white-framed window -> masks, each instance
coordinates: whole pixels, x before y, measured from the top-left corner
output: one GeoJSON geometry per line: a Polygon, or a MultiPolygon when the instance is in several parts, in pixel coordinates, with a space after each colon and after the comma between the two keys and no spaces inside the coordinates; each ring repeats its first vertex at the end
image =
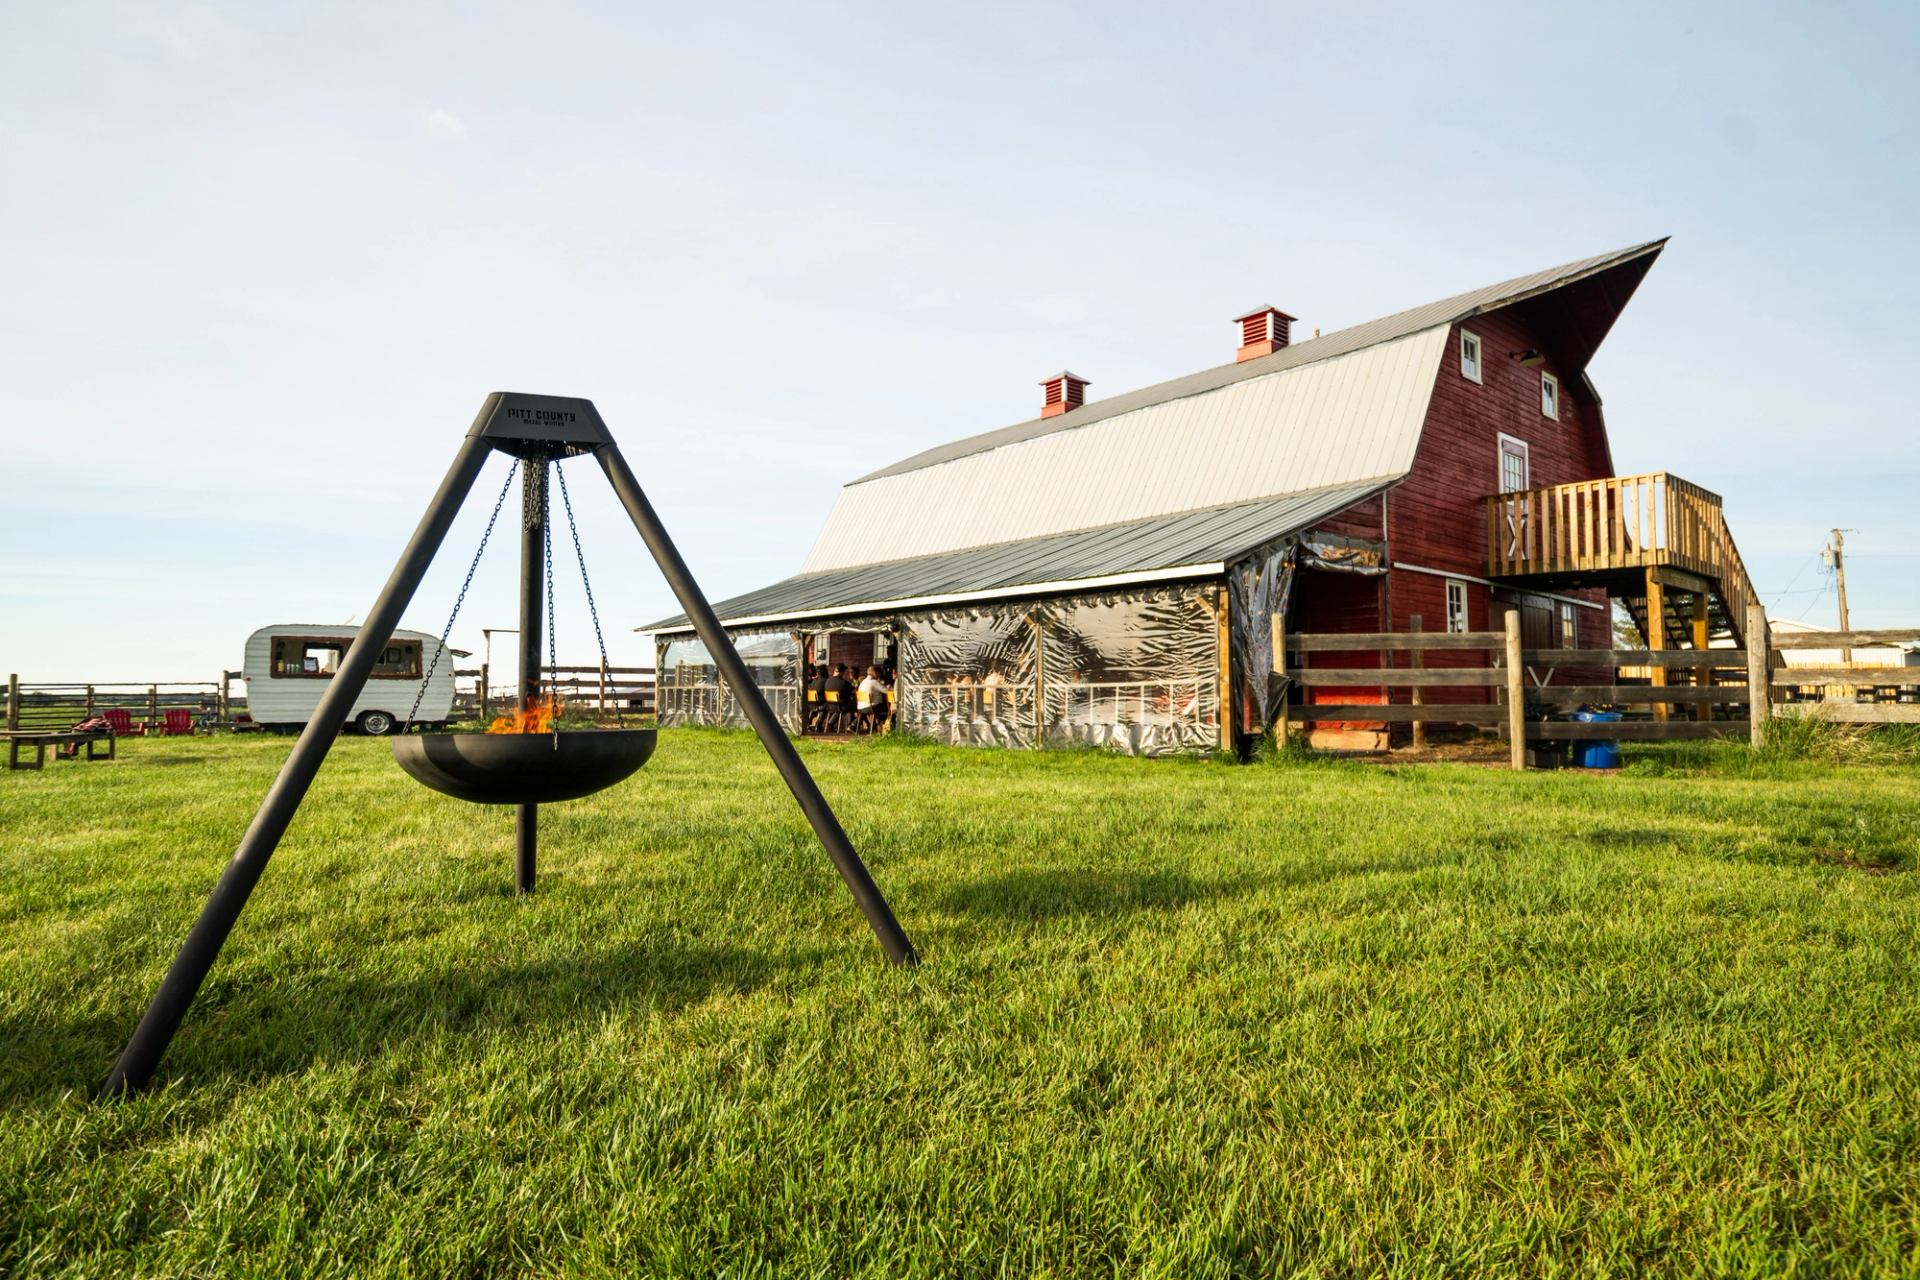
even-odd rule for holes
{"type": "Polygon", "coordinates": [[[1541,375],[1541,410],[1544,416],[1557,420],[1559,416],[1559,381],[1555,375],[1543,371],[1541,375]]]}
{"type": "Polygon", "coordinates": [[[1445,580],[1446,614],[1446,630],[1450,633],[1464,633],[1469,630],[1468,617],[1468,584],[1462,580],[1449,578],[1445,580]]]}
{"type": "Polygon", "coordinates": [[[1573,603],[1561,600],[1558,604],[1560,639],[1561,647],[1569,649],[1578,648],[1578,631],[1573,603]]]}
{"type": "Polygon", "coordinates": [[[1482,383],[1482,345],[1479,336],[1463,329],[1460,332],[1460,372],[1463,377],[1476,383],[1482,383]]]}
{"type": "Polygon", "coordinates": [[[1499,436],[1499,449],[1498,470],[1499,492],[1505,493],[1530,489],[1530,471],[1529,448],[1527,442],[1503,433],[1499,436]]]}

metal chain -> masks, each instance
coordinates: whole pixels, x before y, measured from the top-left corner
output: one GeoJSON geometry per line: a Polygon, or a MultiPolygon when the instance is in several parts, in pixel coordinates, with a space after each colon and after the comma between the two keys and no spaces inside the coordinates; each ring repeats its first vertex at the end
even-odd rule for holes
{"type": "Polygon", "coordinates": [[[552,534],[550,516],[550,477],[557,472],[557,466],[544,460],[541,464],[540,513],[544,559],[547,622],[546,626],[549,655],[548,670],[549,678],[545,685],[549,713],[557,745],[558,723],[556,705],[558,676],[557,665],[557,616],[554,603],[554,587],[552,567],[552,534]]]}
{"type": "MultiPolygon", "coordinates": [[[[511,465],[471,564],[458,594],[437,649],[425,674],[413,705],[402,728],[403,734],[411,726],[442,654],[445,650],[452,628],[471,585],[493,529],[518,470],[520,462],[516,459],[511,465]]],[[[483,707],[486,692],[483,687],[481,694],[483,707]]]]}

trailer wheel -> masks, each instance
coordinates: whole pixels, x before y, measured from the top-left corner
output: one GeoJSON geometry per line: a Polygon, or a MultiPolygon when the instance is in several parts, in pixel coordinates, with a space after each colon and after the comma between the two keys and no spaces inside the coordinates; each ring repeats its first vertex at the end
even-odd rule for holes
{"type": "Polygon", "coordinates": [[[395,718],[388,712],[371,710],[361,714],[356,721],[359,732],[367,736],[386,736],[395,730],[395,718]]]}

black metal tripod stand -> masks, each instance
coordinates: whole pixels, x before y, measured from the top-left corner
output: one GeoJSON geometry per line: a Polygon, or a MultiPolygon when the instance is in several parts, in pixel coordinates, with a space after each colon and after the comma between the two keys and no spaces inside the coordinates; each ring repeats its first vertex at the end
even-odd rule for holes
{"type": "MultiPolygon", "coordinates": [[[[593,404],[585,399],[496,392],[489,396],[402,555],[185,941],[103,1087],[102,1097],[145,1087],[310,786],[332,743],[491,451],[544,460],[589,453],[596,458],[618,498],[891,961],[899,965],[918,962],[914,949],[777,720],[648,501],[593,404]]],[[[535,813],[523,805],[516,824],[517,873],[522,889],[531,888],[535,813]]],[[[546,528],[526,520],[522,565],[541,561],[546,528]]],[[[522,665],[539,662],[537,636],[522,630],[522,665]]],[[[521,673],[523,699],[530,688],[528,672],[521,673]]]]}

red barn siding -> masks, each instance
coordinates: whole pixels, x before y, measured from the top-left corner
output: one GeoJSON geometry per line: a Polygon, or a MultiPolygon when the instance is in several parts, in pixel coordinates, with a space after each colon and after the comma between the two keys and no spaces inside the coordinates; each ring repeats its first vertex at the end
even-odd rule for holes
{"type": "MultiPolygon", "coordinates": [[[[1411,473],[1381,499],[1361,503],[1320,526],[1331,532],[1380,539],[1384,527],[1390,564],[1417,566],[1437,573],[1395,568],[1383,587],[1388,630],[1406,630],[1417,613],[1426,631],[1446,628],[1445,573],[1467,581],[1468,630],[1501,630],[1505,608],[1519,604],[1529,647],[1557,647],[1560,642],[1557,600],[1485,585],[1486,527],[1482,498],[1499,490],[1499,438],[1505,434],[1528,444],[1530,484],[1536,487],[1602,477],[1613,473],[1600,407],[1586,391],[1580,372],[1557,361],[1552,334],[1530,318],[1524,305],[1456,324],[1450,333],[1411,473]],[[1464,327],[1481,339],[1481,381],[1473,382],[1460,371],[1459,330],[1464,327]],[[1559,377],[1559,417],[1551,419],[1541,412],[1541,372],[1559,377]],[[1513,354],[1532,349],[1545,355],[1542,366],[1527,368],[1513,354]]],[[[1357,593],[1337,592],[1346,608],[1308,586],[1315,575],[1304,575],[1292,629],[1303,632],[1372,629],[1357,593]]],[[[1611,646],[1610,612],[1575,606],[1578,648],[1611,646]]],[[[1424,658],[1428,666],[1482,667],[1491,661],[1488,653],[1433,651],[1424,658]]],[[[1430,702],[1484,702],[1492,698],[1491,690],[1434,686],[1423,695],[1430,702]]],[[[1567,593],[1605,605],[1603,591],[1567,593]]],[[[1337,665],[1372,665],[1351,655],[1338,655],[1337,665]]],[[[1400,689],[1393,700],[1407,701],[1409,691],[1400,689]]]]}
{"type": "Polygon", "coordinates": [[[1581,386],[1580,371],[1560,367],[1553,358],[1550,340],[1509,309],[1454,326],[1437,378],[1412,472],[1389,496],[1389,532],[1395,561],[1483,576],[1486,568],[1485,525],[1480,499],[1499,490],[1498,438],[1503,433],[1528,443],[1532,485],[1541,486],[1597,478],[1611,473],[1599,409],[1581,386]],[[1470,382],[1460,371],[1458,333],[1464,326],[1482,341],[1482,383],[1470,382]],[[1540,410],[1540,373],[1555,373],[1561,380],[1559,420],[1549,419],[1540,410]],[[1548,356],[1542,368],[1526,368],[1508,353],[1537,348],[1548,356]]]}

